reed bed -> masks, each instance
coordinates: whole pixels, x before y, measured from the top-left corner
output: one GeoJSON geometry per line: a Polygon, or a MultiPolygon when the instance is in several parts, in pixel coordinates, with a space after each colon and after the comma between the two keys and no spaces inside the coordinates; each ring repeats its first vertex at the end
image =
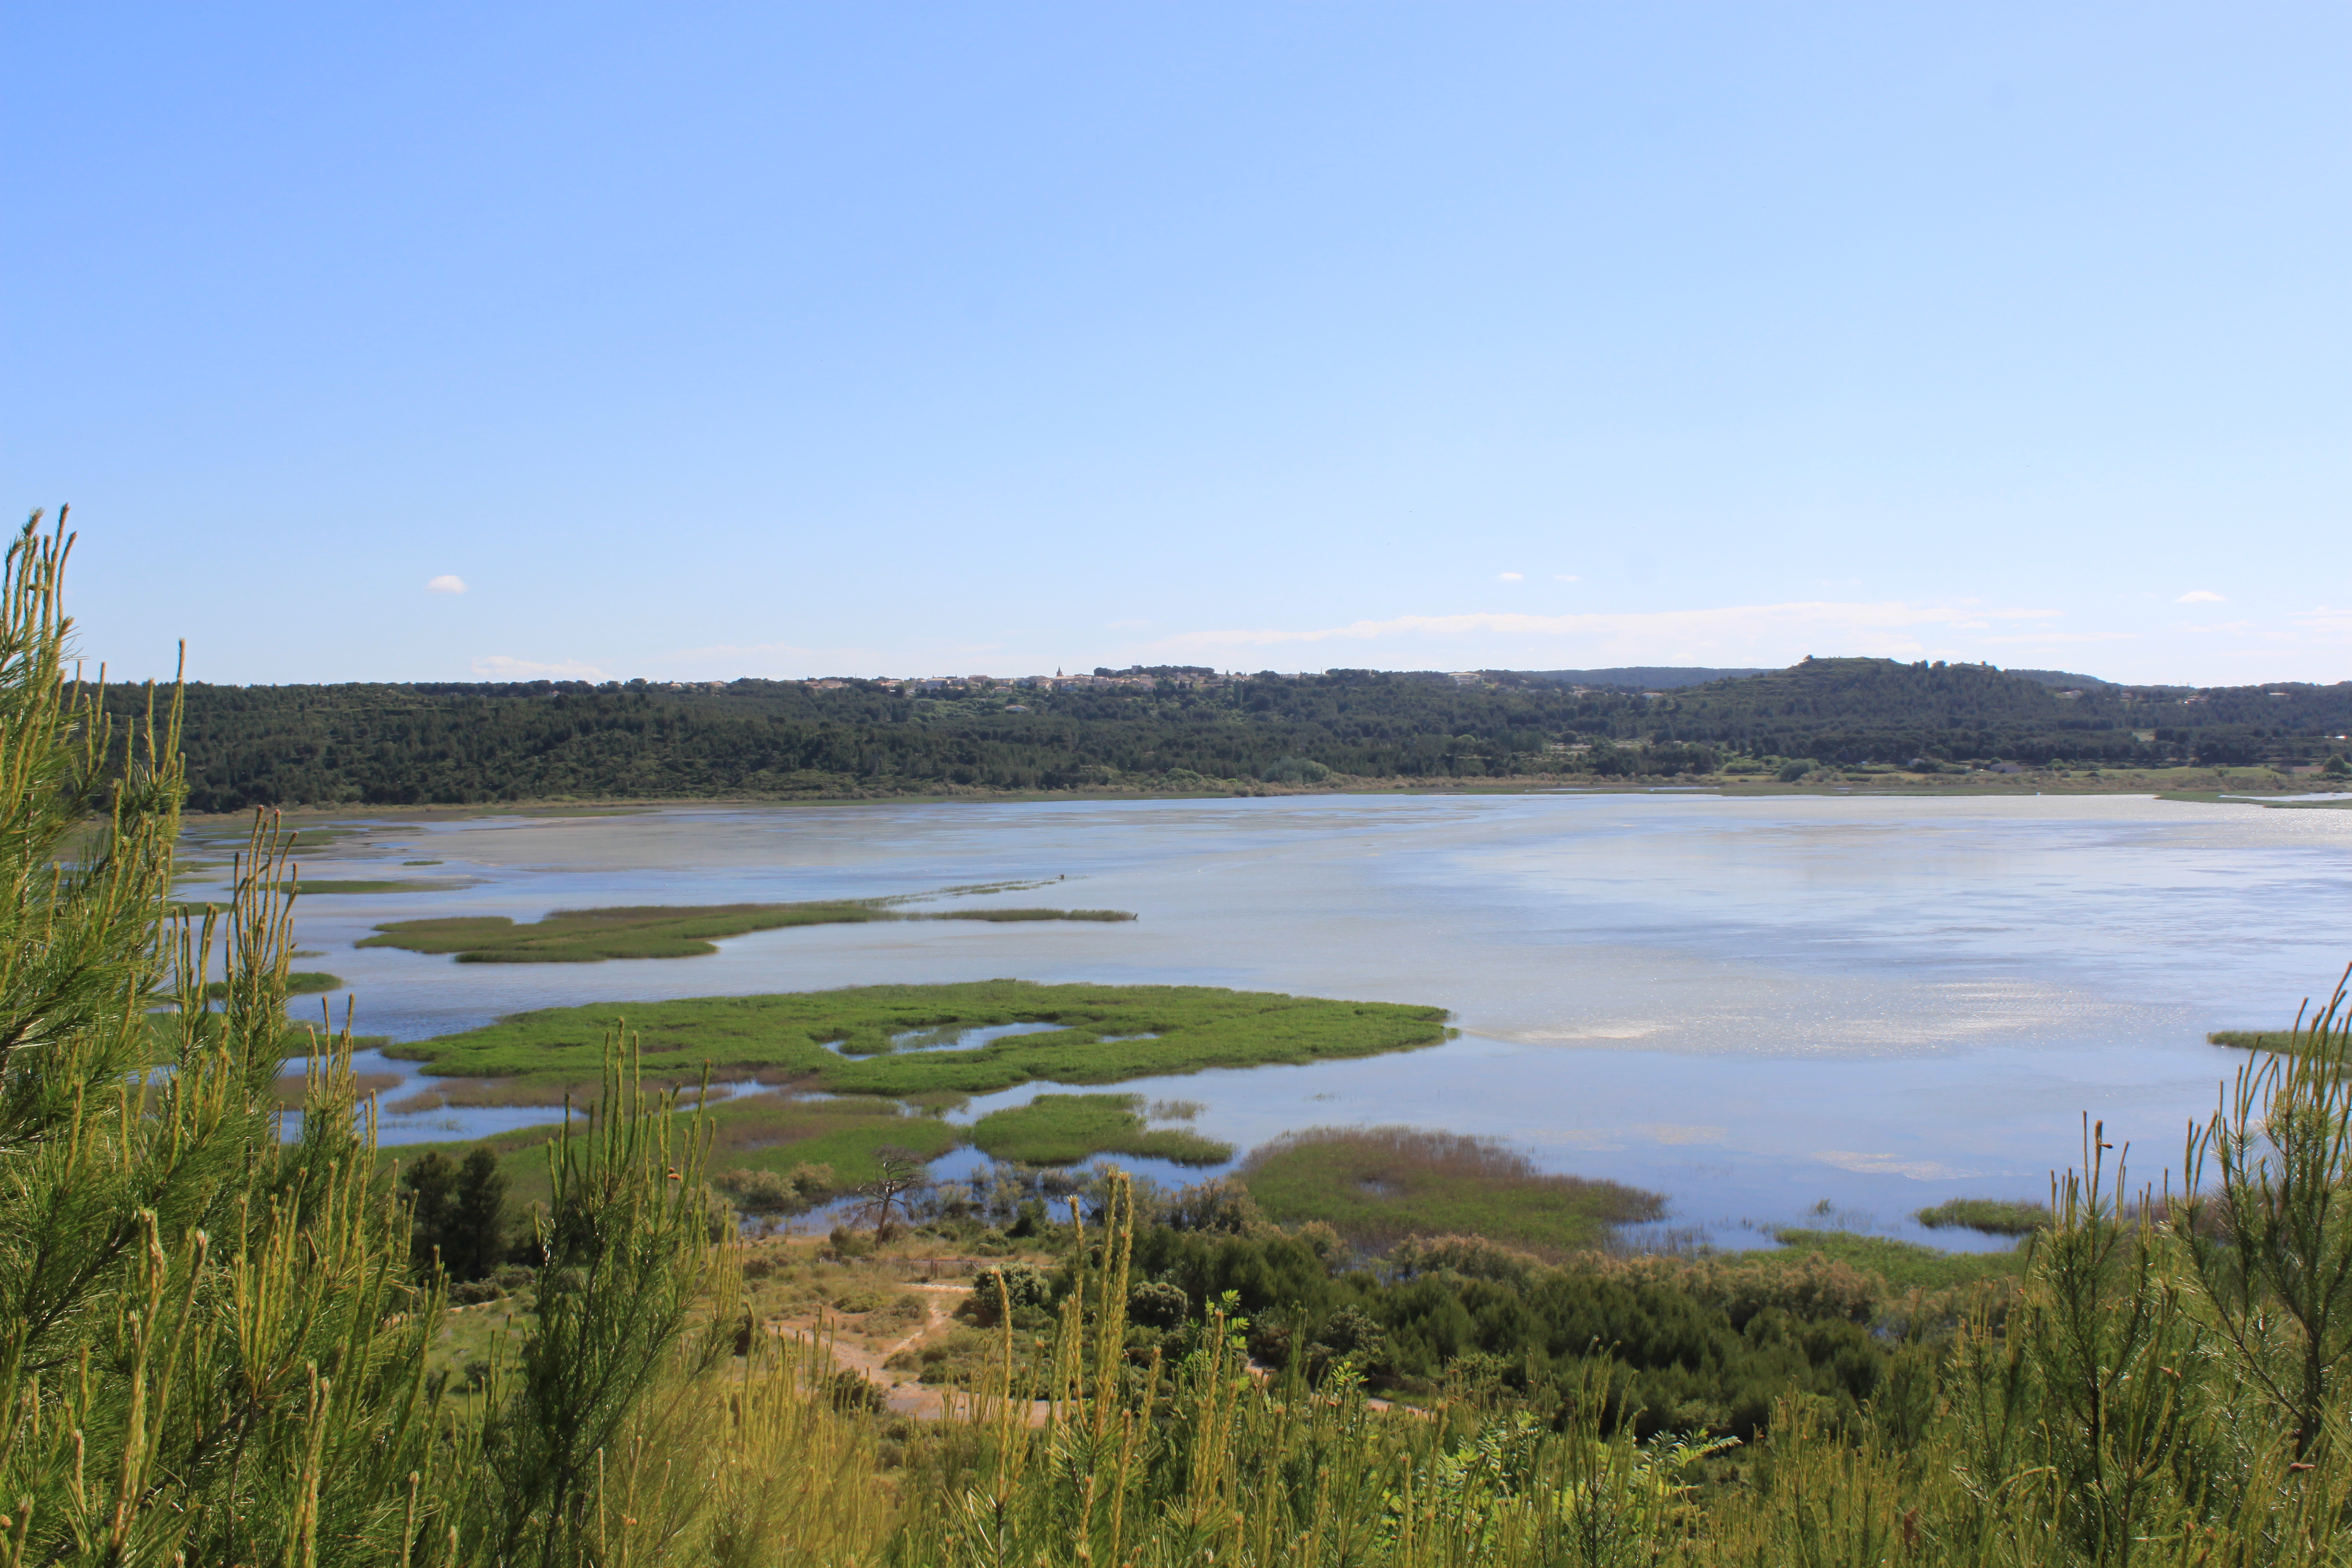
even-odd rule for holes
{"type": "Polygon", "coordinates": [[[1365,1128],[1315,1128],[1280,1136],[1251,1152],[1237,1175],[1270,1218],[1324,1221],[1352,1241],[1380,1246],[1412,1236],[1475,1235],[1552,1255],[1600,1245],[1613,1226],[1652,1222],[1664,1216],[1664,1199],[1616,1183],[1540,1172],[1526,1155],[1492,1139],[1399,1126],[1365,1128]]]}

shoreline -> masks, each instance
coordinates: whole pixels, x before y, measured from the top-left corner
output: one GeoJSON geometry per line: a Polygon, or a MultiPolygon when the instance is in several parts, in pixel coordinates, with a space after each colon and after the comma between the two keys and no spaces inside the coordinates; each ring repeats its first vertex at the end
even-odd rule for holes
{"type": "MultiPolygon", "coordinates": [[[[1781,782],[1752,775],[1680,775],[1629,781],[1571,773],[1429,781],[1354,779],[1318,786],[1242,781],[1214,789],[1093,788],[1047,791],[1004,791],[950,785],[943,789],[780,795],[739,794],[547,798],[477,804],[299,803],[278,808],[286,818],[346,817],[357,815],[429,821],[500,816],[536,816],[621,815],[693,806],[812,806],[1232,799],[1238,798],[1568,794],[1591,795],[1706,794],[1730,799],[1874,795],[1904,798],[2065,795],[2148,795],[2159,799],[2281,809],[2347,809],[2352,801],[2302,800],[2299,795],[2333,793],[2337,783],[2318,776],[2284,784],[2269,769],[2244,769],[2245,778],[2220,776],[2211,769],[2145,770],[2125,777],[2032,773],[1956,779],[1929,774],[1888,773],[1829,782],[1781,782]]],[[[183,813],[183,821],[210,825],[250,821],[248,808],[231,813],[183,813]]]]}

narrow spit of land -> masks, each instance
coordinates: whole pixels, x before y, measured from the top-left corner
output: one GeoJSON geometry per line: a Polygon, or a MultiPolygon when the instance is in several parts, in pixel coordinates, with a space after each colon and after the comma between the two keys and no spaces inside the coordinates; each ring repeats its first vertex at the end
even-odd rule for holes
{"type": "Polygon", "coordinates": [[[912,912],[887,907],[894,900],[863,900],[704,906],[630,906],[558,911],[524,925],[505,917],[457,917],[390,922],[356,946],[394,948],[430,954],[454,954],[459,963],[586,963],[619,959],[675,958],[713,954],[719,939],[801,926],[902,921],[1055,921],[1126,922],[1138,919],[1132,912],[1107,910],[994,908],[912,912]]]}

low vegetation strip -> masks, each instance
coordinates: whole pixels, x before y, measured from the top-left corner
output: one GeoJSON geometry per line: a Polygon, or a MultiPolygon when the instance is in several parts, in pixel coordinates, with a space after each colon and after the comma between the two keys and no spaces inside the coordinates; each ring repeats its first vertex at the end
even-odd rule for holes
{"type": "Polygon", "coordinates": [[[683,1083],[708,1069],[719,1079],[791,1078],[835,1093],[902,1098],[929,1093],[978,1094],[1042,1080],[1090,1085],[1219,1068],[1305,1063],[1421,1047],[1450,1037],[1444,1009],[1410,1005],[1329,1000],[1206,987],[1060,985],[1001,980],[957,984],[876,986],[820,992],[551,1009],[521,1014],[479,1029],[400,1046],[394,1052],[436,1077],[524,1079],[560,1102],[565,1084],[593,1078],[607,1035],[621,1026],[642,1037],[648,1073],[683,1083]],[[970,1030],[1018,1024],[1059,1026],[959,1048],[898,1048],[910,1036],[929,1043],[952,1026],[970,1030]]]}
{"type": "Polygon", "coordinates": [[[1219,1165],[1233,1158],[1234,1147],[1181,1128],[1150,1128],[1142,1113],[1142,1096],[1112,1094],[1072,1095],[1048,1094],[1035,1097],[1027,1106],[999,1110],[980,1119],[970,1131],[972,1142],[991,1158],[1036,1165],[1067,1165],[1101,1152],[1159,1159],[1189,1165],[1219,1165]]]}
{"type": "Polygon", "coordinates": [[[614,959],[688,957],[716,953],[715,940],[796,926],[906,920],[1119,922],[1137,919],[1131,912],[1104,910],[996,909],[908,913],[888,908],[882,900],[837,900],[792,903],[613,907],[553,912],[529,925],[503,917],[457,917],[390,922],[356,946],[388,947],[431,954],[454,954],[460,963],[587,963],[614,959]]]}
{"type": "Polygon", "coordinates": [[[2023,1250],[1952,1253],[1889,1237],[1832,1230],[1786,1227],[1772,1233],[1782,1251],[1753,1254],[1764,1266],[1793,1266],[1811,1258],[1823,1258],[1872,1273],[1897,1289],[1945,1290],[2019,1279],[2025,1274],[2030,1258],[2023,1250]]]}
{"type": "Polygon", "coordinates": [[[1598,1246],[1613,1226],[1659,1220],[1664,1201],[1656,1194],[1611,1182],[1542,1173],[1524,1155],[1491,1139],[1396,1126],[1367,1128],[1316,1128],[1284,1135],[1252,1152],[1238,1177],[1270,1219],[1284,1222],[1323,1221],[1350,1241],[1375,1246],[1414,1236],[1471,1235],[1549,1256],[1598,1246]]]}
{"type": "Polygon", "coordinates": [[[2310,1035],[2289,1029],[2272,1030],[2227,1030],[2210,1033],[2207,1037],[2210,1044],[2235,1049],[2271,1052],[2292,1052],[2309,1048],[2313,1043],[2310,1035]]]}
{"type": "Polygon", "coordinates": [[[1961,1227],[1996,1236],[2027,1236],[2050,1226],[2053,1216],[2048,1205],[2013,1200],[1955,1199],[1916,1212],[1914,1217],[1926,1228],[1961,1227]]]}
{"type": "MultiPolygon", "coordinates": [[[[285,976],[285,987],[289,995],[323,993],[343,989],[344,983],[340,976],[318,972],[291,972],[285,976]]],[[[231,992],[226,981],[215,981],[206,985],[206,996],[213,1000],[226,999],[231,992]]]]}

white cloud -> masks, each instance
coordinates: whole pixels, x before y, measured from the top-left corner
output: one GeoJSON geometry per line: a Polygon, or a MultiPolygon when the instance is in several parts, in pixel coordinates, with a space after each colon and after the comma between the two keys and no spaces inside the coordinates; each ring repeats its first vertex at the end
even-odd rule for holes
{"type": "Polygon", "coordinates": [[[473,659],[472,669],[477,676],[488,679],[514,681],[541,679],[569,679],[600,681],[609,679],[600,668],[576,660],[541,662],[515,658],[505,656],[490,656],[473,659]]]}
{"type": "Polygon", "coordinates": [[[1494,612],[1447,616],[1408,616],[1311,629],[1220,629],[1181,634],[1150,646],[1171,651],[1414,638],[1503,637],[1576,640],[1598,650],[1637,659],[1720,656],[1734,650],[1772,654],[1791,644],[1821,653],[1856,651],[1864,646],[1885,657],[1921,657],[1920,646],[1908,633],[1924,628],[1955,628],[2053,619],[2062,612],[2030,608],[1988,608],[1967,601],[1953,604],[1812,602],[1678,610],[1542,616],[1494,612]]]}
{"type": "Polygon", "coordinates": [[[2218,603],[2225,602],[2224,596],[2211,591],[2200,589],[2183,594],[2174,602],[2183,604],[2218,603]]]}
{"type": "Polygon", "coordinates": [[[1891,1153],[1831,1151],[1815,1153],[1815,1158],[1832,1166],[1858,1173],[1899,1175],[1921,1181],[1964,1179],[1975,1176],[1980,1173],[1933,1162],[1904,1160],[1891,1153]]]}
{"type": "Polygon", "coordinates": [[[438,594],[461,595],[467,592],[467,585],[459,576],[453,574],[442,574],[430,579],[425,585],[428,592],[438,594]]]}
{"type": "Polygon", "coordinates": [[[1565,583],[1575,583],[1580,581],[1580,577],[1577,574],[1554,574],[1554,581],[1565,583]]]}
{"type": "Polygon", "coordinates": [[[782,642],[752,645],[724,644],[698,647],[656,656],[646,662],[665,666],[686,662],[722,662],[737,664],[787,658],[828,658],[845,653],[865,658],[869,650],[824,649],[782,642]]]}
{"type": "Polygon", "coordinates": [[[2025,644],[2044,645],[2096,643],[2136,639],[2139,634],[2117,631],[2068,632],[2041,629],[2027,634],[1980,637],[1979,642],[1993,645],[2025,644]]]}
{"type": "Polygon", "coordinates": [[[1524,574],[1517,572],[1504,572],[1497,574],[1497,580],[1505,582],[1518,582],[1524,580],[1524,574]]]}

